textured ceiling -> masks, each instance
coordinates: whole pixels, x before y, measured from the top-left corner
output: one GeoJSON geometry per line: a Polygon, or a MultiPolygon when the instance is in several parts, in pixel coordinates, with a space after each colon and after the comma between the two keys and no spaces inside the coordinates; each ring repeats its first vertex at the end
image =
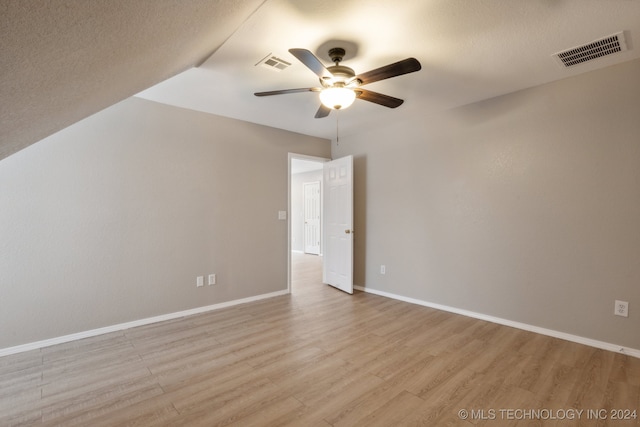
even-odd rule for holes
{"type": "Polygon", "coordinates": [[[394,110],[357,100],[353,106],[339,113],[340,135],[347,135],[365,127],[415,117],[520,90],[640,57],[640,0],[273,0],[269,0],[238,29],[201,67],[189,70],[139,95],[148,99],[326,138],[336,138],[336,112],[324,119],[313,119],[319,105],[318,94],[309,92],[257,98],[253,92],[318,86],[318,78],[288,52],[289,48],[308,48],[329,65],[328,48],[337,45],[348,48],[344,64],[360,73],[409,57],[416,57],[424,67],[419,72],[371,84],[365,88],[404,99],[406,103],[394,110]],[[561,68],[551,56],[555,53],[616,33],[623,30],[631,47],[629,51],[567,69],[561,68]],[[280,73],[254,64],[270,52],[293,65],[280,73]]]}
{"type": "Polygon", "coordinates": [[[359,100],[340,114],[340,133],[357,132],[361,127],[420,115],[482,100],[640,57],[640,0],[195,0],[0,0],[0,159],[7,156],[87,116],[135,94],[151,100],[328,138],[336,136],[336,113],[323,120],[312,118],[319,105],[316,93],[306,93],[258,98],[252,92],[318,85],[316,77],[286,51],[293,47],[310,49],[328,64],[327,48],[339,44],[349,49],[344,63],[360,73],[413,55],[424,67],[419,72],[371,84],[366,88],[405,99],[405,104],[393,110],[359,100]],[[623,30],[630,50],[569,69],[560,68],[550,55],[623,30]],[[280,73],[254,64],[270,52],[294,64],[280,73]]]}
{"type": "Polygon", "coordinates": [[[0,159],[9,155],[67,126],[204,61],[262,4],[262,0],[0,0],[0,159]]]}

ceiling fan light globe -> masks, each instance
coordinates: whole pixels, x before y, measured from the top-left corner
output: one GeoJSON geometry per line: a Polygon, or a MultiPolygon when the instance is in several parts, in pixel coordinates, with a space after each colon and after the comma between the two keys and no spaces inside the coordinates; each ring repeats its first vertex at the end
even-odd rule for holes
{"type": "Polygon", "coordinates": [[[335,110],[348,108],[354,101],[356,97],[356,95],[354,91],[350,89],[342,87],[335,87],[331,88],[327,88],[320,92],[320,99],[323,105],[327,107],[335,110]]]}

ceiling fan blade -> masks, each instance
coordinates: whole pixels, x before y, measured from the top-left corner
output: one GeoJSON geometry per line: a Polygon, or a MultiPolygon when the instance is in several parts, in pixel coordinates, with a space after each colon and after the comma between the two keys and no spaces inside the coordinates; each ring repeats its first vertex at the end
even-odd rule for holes
{"type": "Polygon", "coordinates": [[[404,101],[401,99],[393,97],[379,93],[359,88],[355,90],[357,98],[391,108],[396,108],[401,105],[404,101]]]}
{"type": "Polygon", "coordinates": [[[315,115],[315,118],[323,118],[328,116],[331,111],[331,109],[321,104],[315,115]]]}
{"type": "Polygon", "coordinates": [[[362,86],[363,85],[413,72],[421,70],[421,65],[417,59],[413,58],[407,58],[407,59],[391,64],[366,72],[355,77],[355,79],[360,80],[362,86]]]}
{"type": "Polygon", "coordinates": [[[256,96],[266,96],[286,94],[294,93],[307,92],[317,92],[321,91],[321,88],[298,88],[294,89],[290,89],[270,91],[262,92],[257,92],[253,94],[256,96]]]}
{"type": "Polygon", "coordinates": [[[297,48],[293,48],[288,51],[318,76],[322,79],[325,78],[332,78],[333,76],[325,67],[319,59],[311,52],[309,50],[297,48]]]}

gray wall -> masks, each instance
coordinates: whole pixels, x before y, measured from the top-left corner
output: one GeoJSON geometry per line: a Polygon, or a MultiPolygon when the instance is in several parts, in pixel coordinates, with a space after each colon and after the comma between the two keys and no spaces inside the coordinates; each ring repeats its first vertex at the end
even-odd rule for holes
{"type": "Polygon", "coordinates": [[[107,109],[5,159],[0,164],[0,349],[12,346],[169,313],[287,289],[287,224],[277,219],[279,210],[287,210],[287,152],[329,157],[330,141],[132,98],[107,109]],[[217,273],[217,286],[196,288],[196,276],[217,273]]]}
{"type": "Polygon", "coordinates": [[[404,104],[404,120],[372,127],[356,135],[341,135],[340,145],[332,147],[334,158],[350,154],[355,155],[355,276],[356,283],[377,290],[625,346],[640,349],[640,87],[640,61],[635,61],[441,113],[426,116],[411,110],[411,98],[404,104]],[[613,316],[614,298],[630,301],[630,317],[624,318],[613,316]],[[379,275],[379,265],[386,264],[386,275],[379,275]]]}

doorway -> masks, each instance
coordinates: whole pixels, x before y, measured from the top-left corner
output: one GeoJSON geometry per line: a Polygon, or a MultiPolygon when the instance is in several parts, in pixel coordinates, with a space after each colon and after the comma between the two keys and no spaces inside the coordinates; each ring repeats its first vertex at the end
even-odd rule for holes
{"type": "Polygon", "coordinates": [[[322,201],[323,163],[331,159],[289,153],[289,183],[288,194],[289,208],[288,277],[288,292],[293,292],[297,281],[304,276],[304,283],[315,283],[322,284],[322,260],[323,252],[322,229],[322,201]],[[304,275],[297,274],[304,270],[304,275]]]}

